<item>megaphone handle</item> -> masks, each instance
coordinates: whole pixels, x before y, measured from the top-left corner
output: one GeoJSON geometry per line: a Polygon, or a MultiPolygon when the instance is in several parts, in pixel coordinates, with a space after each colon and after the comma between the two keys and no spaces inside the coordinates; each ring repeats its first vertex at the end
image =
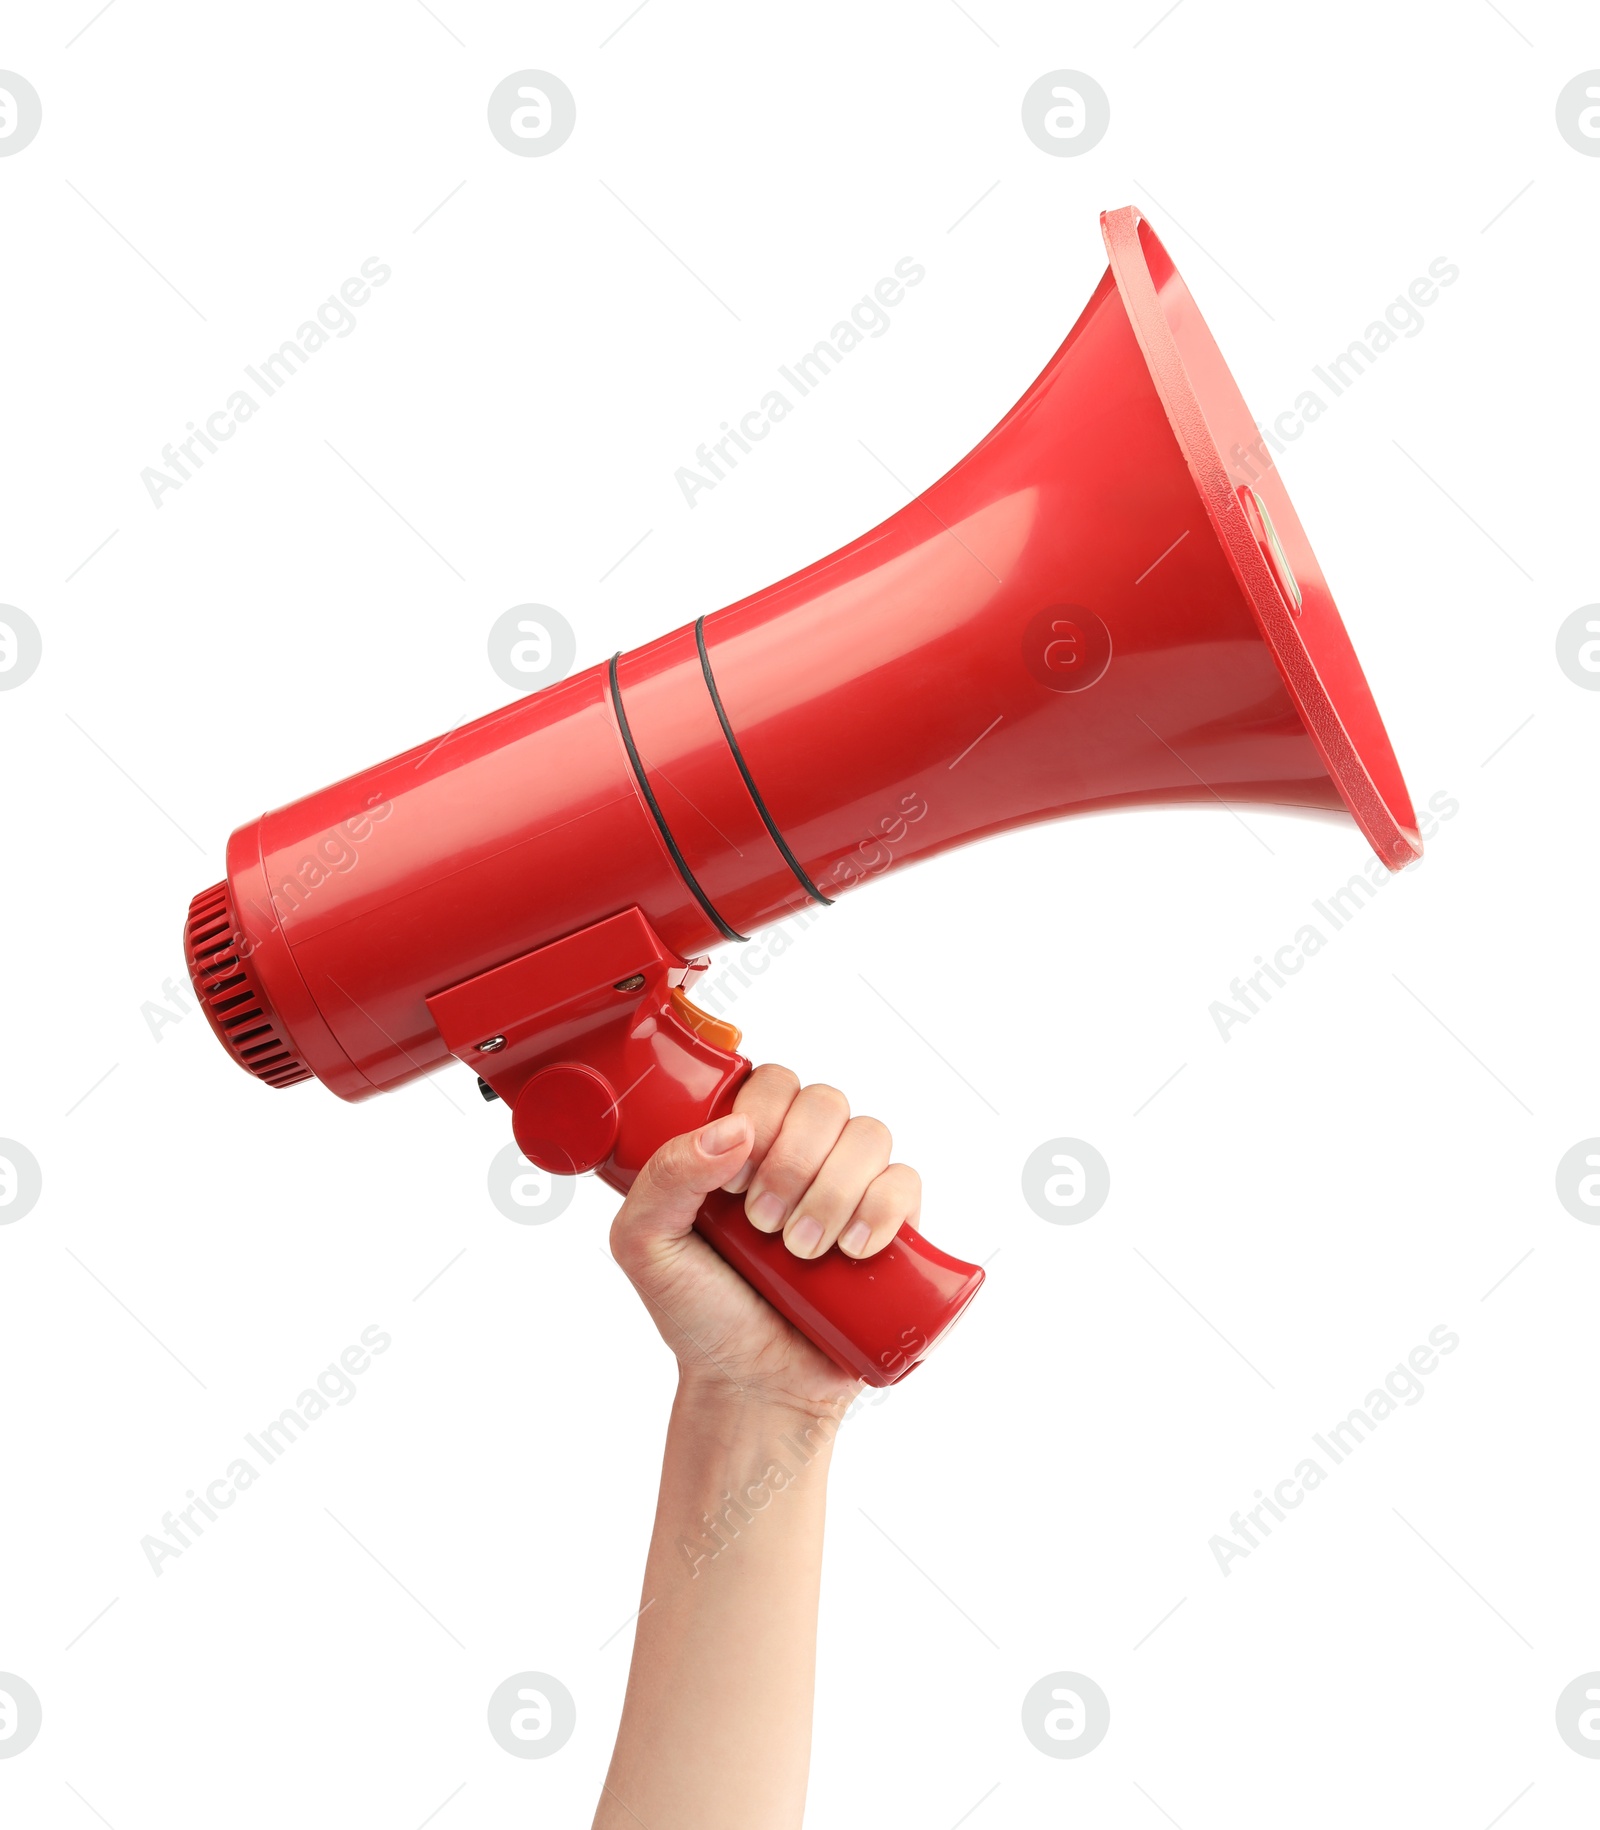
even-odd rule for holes
{"type": "Polygon", "coordinates": [[[780,1233],[762,1233],[746,1218],[743,1197],[717,1190],[702,1206],[694,1229],[773,1306],[840,1367],[874,1387],[892,1386],[908,1374],[954,1323],[983,1282],[984,1270],[939,1250],[907,1223],[882,1252],[865,1261],[848,1258],[835,1247],[817,1260],[801,1260],[788,1250],[780,1233]]]}
{"type": "MultiPolygon", "coordinates": [[[[763,1297],[841,1368],[877,1388],[895,1384],[915,1368],[957,1319],[984,1281],[984,1270],[941,1251],[907,1223],[881,1252],[863,1261],[847,1257],[835,1246],[818,1259],[801,1259],[789,1251],[780,1233],[763,1233],[748,1220],[743,1196],[716,1190],[702,1205],[694,1229],[763,1297]]],[[[694,1121],[685,1121],[681,1104],[669,1122],[677,1130],[726,1115],[751,1070],[749,1061],[729,1051],[722,1056],[728,1068],[710,1099],[698,1101],[658,1053],[658,1073],[652,1076],[652,1103],[665,1097],[698,1105],[694,1121]]],[[[686,1022],[695,1026],[697,1048],[704,1050],[717,1027],[680,994],[662,1020],[669,1031],[686,1022]]]]}

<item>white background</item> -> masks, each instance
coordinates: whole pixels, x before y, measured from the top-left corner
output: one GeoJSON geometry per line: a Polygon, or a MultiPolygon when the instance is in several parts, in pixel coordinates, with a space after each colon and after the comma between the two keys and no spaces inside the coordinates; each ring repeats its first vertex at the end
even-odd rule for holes
{"type": "Polygon", "coordinates": [[[929,1236],[991,1267],[988,1288],[939,1358],[847,1426],[833,1473],[810,1822],[835,1825],[1422,1823],[1478,1829],[1592,1822],[1600,1772],[1555,1733],[1557,1693],[1600,1663],[1593,1470],[1600,1236],[1556,1201],[1556,1161],[1600,1126],[1593,1091],[1594,735],[1600,704],[1556,667],[1555,630],[1594,597],[1596,162],[1557,135],[1555,96],[1600,57],[1592,13],[1544,0],[1422,5],[1118,4],[645,5],[378,4],[154,5],[81,3],[11,11],[0,57],[44,98],[40,137],[0,168],[5,388],[1,594],[42,628],[44,665],[0,704],[4,866],[0,1127],[43,1164],[43,1200],[0,1236],[0,1662],[42,1695],[44,1733],[0,1774],[5,1823],[484,1825],[587,1822],[615,1724],[638,1592],[672,1372],[645,1314],[601,1249],[612,1198],[591,1180],[555,1224],[511,1225],[484,1186],[509,1128],[460,1069],[354,1108],[313,1084],[271,1095],[226,1062],[198,1013],[151,1033],[164,979],[183,985],[179,924],[238,822],[511,698],[486,661],[487,627],[516,602],[558,607],[586,665],[731,600],[851,539],[905,499],[862,443],[919,490],[967,451],[1042,368],[1104,270],[1096,213],[1133,201],[1164,235],[1257,413],[1277,412],[1440,255],[1462,276],[1283,459],[1415,794],[1459,803],[1428,851],[1252,1021],[1222,1041],[1207,1007],[1364,862],[1354,827],[1195,807],[1038,829],[885,880],[827,913],[732,1008],[754,1053],[842,1085],[926,1175],[929,1236]],[[908,254],[928,278],[733,476],[687,509],[673,472],[908,254]],[[139,1543],[373,1322],[394,1342],[338,1408],[157,1579],[139,1543]],[[153,508],[139,474],[373,255],[394,278],[191,482],[153,508]],[[1440,1323],[1461,1343],[1398,1414],[1226,1577],[1207,1544],[1440,1323]],[[578,1731],[556,1758],[512,1761],[485,1730],[488,1693],[523,1669],[554,1672],[577,1698],[578,1731]],[[1090,1758],[1046,1760],[1019,1727],[1028,1686],[1063,1668],[1090,1674],[1111,1698],[1111,1733],[1090,1758]],[[578,129],[552,157],[513,158],[486,129],[489,91],[524,68],[555,71],[577,96],[578,129]],[[1062,1134],[1091,1140],[1111,1164],[1111,1199],[1083,1226],[1047,1226],[1021,1198],[1023,1159],[1062,1134]],[[1021,131],[1024,90],[1060,67],[1089,71],[1111,97],[1110,133],[1083,157],[1048,158],[1021,131]],[[862,985],[863,973],[938,1047],[935,1055],[862,985]]]}

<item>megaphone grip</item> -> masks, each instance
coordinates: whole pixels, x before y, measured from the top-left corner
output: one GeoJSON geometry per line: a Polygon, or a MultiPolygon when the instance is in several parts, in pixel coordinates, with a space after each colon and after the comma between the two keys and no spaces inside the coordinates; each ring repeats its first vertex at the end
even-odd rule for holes
{"type": "Polygon", "coordinates": [[[881,1253],[864,1260],[851,1259],[835,1248],[815,1260],[800,1259],[788,1250],[780,1233],[762,1233],[747,1220],[742,1197],[717,1190],[701,1208],[695,1230],[770,1303],[835,1363],[870,1385],[886,1388],[906,1376],[950,1328],[983,1283],[983,1269],[942,1252],[907,1223],[881,1253]]]}

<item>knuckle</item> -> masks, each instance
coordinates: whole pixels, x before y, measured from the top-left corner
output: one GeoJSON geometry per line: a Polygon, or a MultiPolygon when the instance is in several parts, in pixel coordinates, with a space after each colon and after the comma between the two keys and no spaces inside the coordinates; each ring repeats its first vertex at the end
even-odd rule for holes
{"type": "Polygon", "coordinates": [[[781,1129],[798,1093],[798,1079],[790,1070],[774,1067],[756,1069],[736,1098],[734,1109],[750,1118],[755,1130],[755,1148],[758,1153],[766,1148],[781,1129]]]}
{"type": "Polygon", "coordinates": [[[917,1172],[902,1164],[892,1164],[875,1178],[862,1204],[862,1216],[870,1226],[875,1242],[886,1241],[906,1219],[915,1217],[919,1211],[921,1182],[917,1172]]]}
{"type": "Polygon", "coordinates": [[[819,1176],[804,1193],[799,1205],[822,1225],[827,1235],[835,1234],[858,1205],[860,1190],[825,1174],[819,1176]]]}
{"type": "Polygon", "coordinates": [[[850,1108],[848,1099],[841,1090],[826,1083],[813,1083],[804,1089],[805,1098],[820,1111],[830,1116],[836,1117],[842,1122],[848,1120],[850,1108]]]}
{"type": "Polygon", "coordinates": [[[750,1086],[758,1088],[763,1094],[784,1096],[786,1102],[791,1101],[801,1088],[800,1079],[794,1071],[780,1064],[764,1064],[754,1069],[750,1077],[750,1086]]]}
{"type": "Polygon", "coordinates": [[[862,1115],[851,1119],[849,1129],[862,1142],[887,1155],[892,1146],[892,1135],[886,1124],[876,1117],[862,1115]]]}
{"type": "Polygon", "coordinates": [[[629,1202],[633,1202],[638,1196],[670,1184],[673,1179],[673,1165],[677,1139],[662,1144],[648,1159],[637,1177],[628,1197],[629,1202]]]}
{"type": "Polygon", "coordinates": [[[809,1182],[815,1167],[809,1158],[792,1145],[786,1145],[781,1138],[764,1157],[757,1180],[763,1189],[772,1188],[784,1193],[796,1193],[809,1182]]]}
{"type": "Polygon", "coordinates": [[[670,1193],[685,1178],[691,1159],[692,1141],[684,1136],[667,1140],[648,1160],[629,1193],[628,1201],[632,1202],[636,1194],[648,1195],[670,1193]]]}

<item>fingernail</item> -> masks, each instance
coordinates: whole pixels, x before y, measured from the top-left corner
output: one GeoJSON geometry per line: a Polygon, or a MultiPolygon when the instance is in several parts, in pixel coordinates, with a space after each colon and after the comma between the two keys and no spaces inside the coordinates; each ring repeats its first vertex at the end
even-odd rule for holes
{"type": "Polygon", "coordinates": [[[747,1209],[749,1219],[759,1230],[770,1233],[778,1230],[783,1222],[785,1204],[780,1196],[768,1190],[750,1202],[747,1209]]]}
{"type": "Polygon", "coordinates": [[[801,1257],[809,1257],[822,1239],[822,1226],[814,1217],[804,1215],[796,1220],[786,1237],[786,1242],[792,1252],[801,1257]]]}
{"type": "Polygon", "coordinates": [[[699,1136],[698,1142],[701,1152],[711,1158],[723,1155],[744,1141],[744,1119],[734,1116],[726,1116],[704,1129],[699,1136]]]}
{"type": "Polygon", "coordinates": [[[857,1256],[864,1250],[870,1239],[870,1230],[866,1224],[858,1219],[852,1219],[841,1235],[839,1242],[842,1249],[850,1255],[857,1256]]]}

